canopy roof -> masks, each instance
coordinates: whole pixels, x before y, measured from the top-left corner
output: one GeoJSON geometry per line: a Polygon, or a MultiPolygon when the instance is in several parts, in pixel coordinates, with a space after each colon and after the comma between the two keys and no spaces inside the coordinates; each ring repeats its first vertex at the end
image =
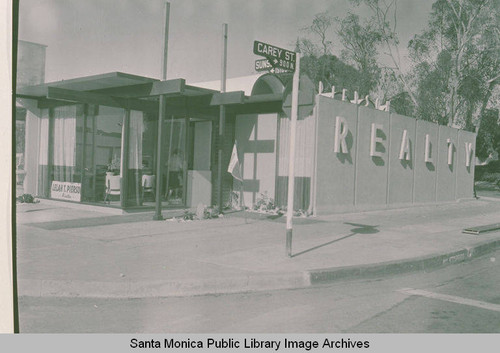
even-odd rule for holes
{"type": "Polygon", "coordinates": [[[280,111],[283,98],[284,86],[279,78],[269,74],[247,78],[229,79],[230,87],[238,90],[222,93],[216,89],[216,81],[187,86],[184,79],[174,79],[163,81],[151,78],[118,72],[107,73],[31,86],[18,87],[16,94],[18,98],[37,99],[39,108],[43,108],[77,102],[106,105],[146,111],[158,111],[158,97],[164,94],[167,98],[167,105],[186,109],[187,106],[206,110],[207,114],[213,114],[219,105],[224,105],[238,113],[246,113],[266,111],[280,111]]]}

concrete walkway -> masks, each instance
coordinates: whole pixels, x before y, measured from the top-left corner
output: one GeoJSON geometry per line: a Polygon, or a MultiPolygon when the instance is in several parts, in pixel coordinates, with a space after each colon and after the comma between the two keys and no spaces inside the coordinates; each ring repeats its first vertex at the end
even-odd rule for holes
{"type": "Polygon", "coordinates": [[[79,210],[52,203],[24,204],[17,206],[18,265],[19,296],[109,297],[126,298],[176,296],[306,287],[314,284],[342,280],[400,274],[412,271],[426,271],[479,256],[500,247],[500,231],[474,235],[462,234],[462,228],[500,222],[500,199],[490,198],[442,205],[294,219],[293,257],[285,257],[285,223],[283,218],[272,219],[259,214],[234,213],[218,219],[182,222],[176,220],[152,221],[152,213],[114,216],[94,210],[79,210]]]}

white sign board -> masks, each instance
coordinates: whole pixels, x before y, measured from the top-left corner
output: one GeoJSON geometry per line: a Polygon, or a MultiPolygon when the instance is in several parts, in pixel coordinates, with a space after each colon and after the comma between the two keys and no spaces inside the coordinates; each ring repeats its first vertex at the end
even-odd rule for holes
{"type": "Polygon", "coordinates": [[[53,181],[51,187],[51,198],[71,201],[80,202],[81,198],[81,183],[63,182],[57,181],[53,181]]]}

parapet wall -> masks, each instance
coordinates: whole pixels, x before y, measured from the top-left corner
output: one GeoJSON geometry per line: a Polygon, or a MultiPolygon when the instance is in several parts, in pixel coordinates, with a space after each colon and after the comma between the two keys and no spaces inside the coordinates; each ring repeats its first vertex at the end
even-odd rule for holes
{"type": "Polygon", "coordinates": [[[446,202],[473,197],[475,148],[476,134],[432,123],[345,102],[319,95],[317,110],[317,145],[316,196],[315,206],[317,214],[375,209],[422,204],[446,202]]]}

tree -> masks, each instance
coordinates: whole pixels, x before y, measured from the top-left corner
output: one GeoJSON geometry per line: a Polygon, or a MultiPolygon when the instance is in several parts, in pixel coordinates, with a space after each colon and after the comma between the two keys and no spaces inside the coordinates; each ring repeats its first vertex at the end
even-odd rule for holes
{"type": "Polygon", "coordinates": [[[410,41],[409,46],[415,66],[419,95],[419,115],[429,114],[429,109],[433,109],[434,119],[452,126],[458,126],[471,130],[480,125],[480,119],[484,114],[495,87],[500,83],[500,45],[498,0],[437,0],[433,5],[428,27],[421,35],[417,35],[410,41]],[[430,103],[427,96],[440,94],[439,100],[430,103]],[[424,104],[432,104],[432,108],[428,108],[424,104]],[[432,82],[436,83],[433,87],[432,82]]]}
{"type": "Polygon", "coordinates": [[[397,0],[393,0],[388,3],[384,0],[351,0],[352,3],[357,6],[364,4],[370,9],[371,13],[370,23],[372,24],[372,30],[380,35],[380,42],[384,54],[390,59],[392,66],[386,66],[385,69],[391,71],[404,89],[413,106],[418,108],[418,101],[413,89],[413,85],[408,76],[404,73],[399,50],[399,41],[396,30],[397,26],[397,0]]]}
{"type": "Polygon", "coordinates": [[[500,155],[500,130],[499,113],[498,109],[494,110],[487,109],[482,119],[482,123],[480,128],[478,132],[476,143],[477,146],[476,155],[479,159],[484,161],[490,156],[498,158],[500,155]]]}
{"type": "Polygon", "coordinates": [[[380,78],[381,70],[377,63],[377,58],[378,54],[377,47],[381,42],[382,38],[381,34],[375,30],[374,22],[370,21],[363,24],[360,23],[359,16],[349,12],[346,17],[339,21],[340,27],[337,33],[344,48],[342,51],[342,57],[355,66],[359,71],[362,80],[360,90],[360,95],[366,95],[375,88],[380,78]]]}
{"type": "Polygon", "coordinates": [[[319,37],[321,43],[322,55],[326,55],[330,52],[330,48],[331,42],[327,38],[327,33],[331,27],[333,22],[333,18],[326,12],[316,14],[311,25],[302,29],[307,32],[311,33],[319,37]]]}
{"type": "Polygon", "coordinates": [[[315,15],[311,25],[301,29],[306,32],[313,35],[315,41],[307,38],[297,38],[296,47],[302,54],[301,70],[307,74],[317,86],[321,81],[325,91],[330,91],[333,86],[347,89],[351,97],[354,91],[358,91],[361,95],[366,95],[376,86],[379,69],[373,57],[376,52],[375,48],[377,36],[369,26],[364,27],[359,23],[359,19],[355,14],[341,23],[344,43],[352,42],[351,46],[346,49],[344,58],[355,66],[350,65],[332,54],[331,42],[329,35],[330,30],[337,21],[326,12],[315,15]],[[358,48],[364,51],[358,55],[358,48]]]}

